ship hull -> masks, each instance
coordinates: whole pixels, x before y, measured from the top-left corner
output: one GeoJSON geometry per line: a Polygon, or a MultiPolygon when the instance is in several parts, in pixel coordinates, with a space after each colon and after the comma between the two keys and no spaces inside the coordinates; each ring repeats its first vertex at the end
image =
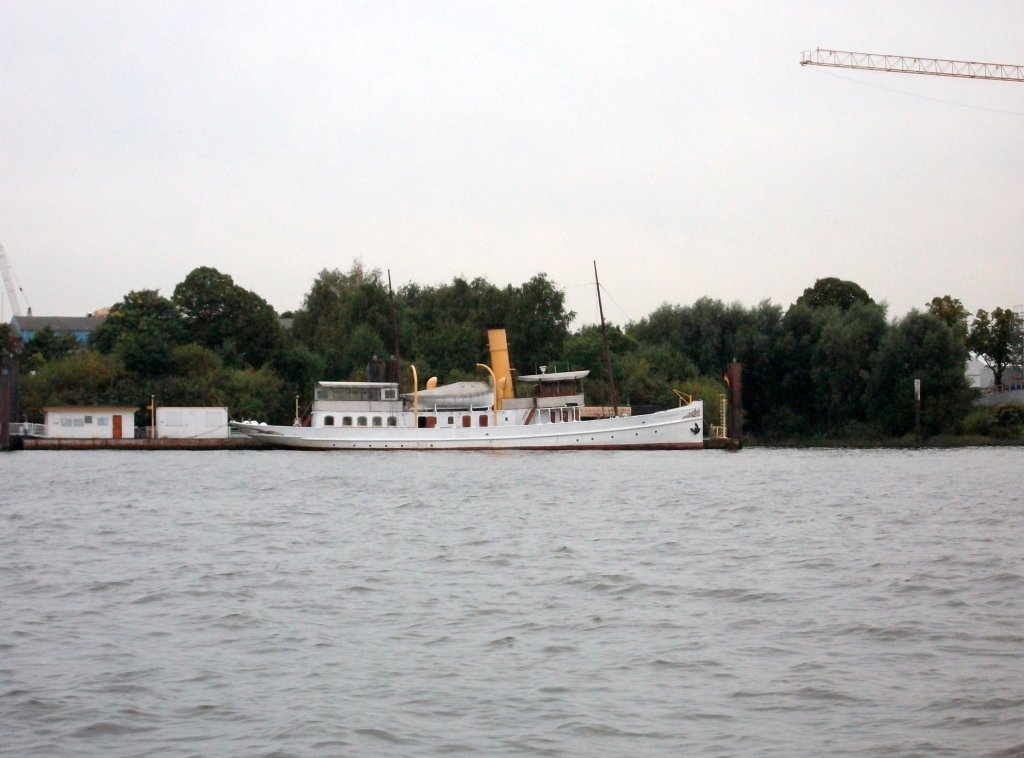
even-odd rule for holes
{"type": "Polygon", "coordinates": [[[235,431],[275,447],[320,450],[470,450],[515,449],[535,450],[624,449],[703,449],[703,428],[702,405],[695,404],[639,416],[545,424],[514,424],[486,427],[457,428],[355,427],[313,427],[273,426],[231,422],[235,431]]]}

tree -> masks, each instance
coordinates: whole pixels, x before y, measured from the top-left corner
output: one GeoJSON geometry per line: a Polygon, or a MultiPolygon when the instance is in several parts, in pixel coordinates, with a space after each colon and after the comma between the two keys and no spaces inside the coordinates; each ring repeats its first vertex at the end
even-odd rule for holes
{"type": "Polygon", "coordinates": [[[972,394],[964,372],[967,350],[955,330],[937,315],[914,310],[894,324],[884,336],[874,361],[868,388],[869,419],[884,433],[895,435],[909,434],[914,428],[914,379],[920,379],[922,384],[922,428],[927,435],[956,430],[971,408],[972,394]]]}
{"type": "Polygon", "coordinates": [[[200,406],[216,406],[225,404],[223,391],[225,367],[220,356],[212,350],[196,343],[176,347],[172,352],[172,372],[152,388],[152,393],[158,397],[161,405],[200,406]]]}
{"type": "Polygon", "coordinates": [[[32,339],[25,343],[21,348],[19,358],[23,370],[38,370],[44,363],[67,355],[79,350],[84,346],[71,334],[56,334],[50,326],[46,326],[34,335],[32,339]]]}
{"type": "Polygon", "coordinates": [[[163,297],[155,290],[141,290],[128,293],[120,303],[113,305],[106,319],[90,334],[90,344],[104,354],[116,354],[121,360],[126,370],[140,377],[153,377],[165,375],[170,370],[172,349],[187,342],[184,322],[179,312],[170,300],[163,297]]]}
{"type": "Polygon", "coordinates": [[[812,288],[807,288],[796,302],[814,308],[833,306],[845,310],[857,303],[862,303],[866,304],[874,302],[863,288],[851,281],[842,280],[835,277],[827,277],[817,280],[812,288]]]}
{"type": "Polygon", "coordinates": [[[927,310],[941,319],[966,341],[968,333],[968,320],[971,316],[960,300],[949,295],[934,297],[926,306],[927,310]]]}
{"type": "Polygon", "coordinates": [[[842,435],[851,424],[864,422],[866,415],[864,398],[873,355],[887,328],[884,307],[872,302],[856,302],[844,309],[837,305],[813,306],[799,299],[784,315],[773,353],[770,385],[773,391],[773,402],[764,426],[779,436],[794,436],[814,433],[822,435],[842,435]]]}
{"type": "MultiPolygon", "coordinates": [[[[562,355],[570,324],[575,314],[565,309],[565,294],[548,279],[546,273],[536,275],[520,286],[507,291],[507,325],[509,332],[509,347],[516,365],[526,371],[533,371],[537,366],[551,363],[562,355]]],[[[484,326],[496,320],[494,315],[486,316],[484,326]]]]}
{"type": "Polygon", "coordinates": [[[332,379],[344,380],[348,378],[352,367],[347,364],[345,356],[346,346],[357,326],[361,325],[374,331],[384,344],[391,345],[391,340],[385,338],[390,332],[390,316],[389,299],[379,270],[366,270],[359,261],[355,261],[347,274],[335,269],[321,271],[304,299],[303,308],[296,313],[293,330],[293,336],[324,359],[326,375],[332,379]]]}
{"type": "Polygon", "coordinates": [[[863,422],[866,418],[865,394],[872,359],[887,328],[884,308],[874,303],[857,302],[845,310],[827,309],[832,312],[823,325],[820,338],[812,357],[811,380],[814,388],[816,411],[821,414],[824,430],[831,434],[841,434],[852,423],[863,422]]]}
{"type": "Polygon", "coordinates": [[[31,372],[22,373],[19,380],[20,386],[19,399],[22,410],[33,420],[42,421],[42,408],[49,406],[68,405],[98,405],[121,404],[136,405],[144,394],[134,391],[127,399],[123,368],[116,356],[103,354],[90,350],[82,350],[47,362],[31,372]]]}
{"type": "Polygon", "coordinates": [[[274,357],[271,365],[274,373],[283,381],[286,391],[291,397],[298,396],[305,399],[307,403],[311,401],[313,389],[316,382],[324,378],[324,361],[306,345],[293,339],[286,339],[284,343],[274,357]]]}
{"type": "Polygon", "coordinates": [[[968,336],[968,346],[986,365],[993,372],[994,382],[997,386],[1002,384],[1003,374],[1007,368],[1020,360],[1022,341],[1022,326],[1021,321],[1010,308],[997,308],[990,315],[984,310],[978,310],[968,336]]]}
{"type": "Polygon", "coordinates": [[[20,342],[16,334],[9,323],[0,323],[0,356],[12,356],[18,353],[20,342]]]}
{"type": "Polygon", "coordinates": [[[275,310],[260,296],[235,284],[231,277],[209,267],[200,267],[193,270],[174,290],[172,301],[182,314],[188,334],[191,340],[219,353],[230,363],[236,362],[254,367],[260,367],[271,358],[276,351],[282,337],[281,329],[275,310]]]}
{"type": "Polygon", "coordinates": [[[662,344],[682,353],[695,365],[702,376],[721,377],[726,365],[736,357],[736,334],[743,319],[743,308],[737,304],[727,306],[722,301],[704,297],[694,302],[692,306],[663,305],[648,317],[629,327],[629,333],[642,343],[651,344],[662,344]]]}

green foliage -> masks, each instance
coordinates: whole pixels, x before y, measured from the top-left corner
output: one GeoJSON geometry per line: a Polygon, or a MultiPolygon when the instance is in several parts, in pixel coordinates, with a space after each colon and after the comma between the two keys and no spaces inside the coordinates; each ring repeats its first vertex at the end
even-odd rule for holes
{"type": "Polygon", "coordinates": [[[967,340],[968,347],[992,370],[995,384],[1001,386],[1003,374],[1008,367],[1020,359],[1023,339],[1021,321],[1010,308],[997,308],[990,314],[984,310],[978,310],[974,320],[971,325],[967,340]]]}
{"type": "MultiPolygon", "coordinates": [[[[599,325],[587,325],[575,334],[569,336],[564,343],[563,361],[567,370],[589,370],[586,388],[588,401],[596,405],[623,404],[629,396],[628,386],[630,379],[626,374],[625,364],[630,360],[630,355],[636,348],[637,342],[627,335],[616,324],[606,326],[613,375],[615,379],[617,397],[613,398],[604,358],[603,339],[599,325]]],[[[552,369],[561,370],[561,366],[545,363],[552,369]]]]}
{"type": "Polygon", "coordinates": [[[231,365],[259,367],[268,361],[276,352],[282,338],[281,328],[276,314],[273,309],[263,298],[235,284],[231,277],[207,266],[194,269],[175,289],[172,300],[183,318],[188,339],[217,352],[231,365]]]}
{"type": "Polygon", "coordinates": [[[682,387],[697,377],[696,369],[686,356],[672,351],[665,345],[641,345],[626,354],[617,362],[621,380],[621,391],[627,402],[637,405],[648,405],[660,407],[671,407],[677,403],[677,397],[672,391],[682,387]]]}
{"type": "Polygon", "coordinates": [[[50,326],[46,326],[41,330],[30,340],[23,345],[19,353],[19,360],[23,370],[38,370],[47,362],[70,354],[79,351],[84,346],[71,334],[57,335],[50,326]]]}
{"type": "Polygon", "coordinates": [[[386,344],[391,344],[383,338],[389,334],[389,300],[379,270],[367,270],[356,260],[347,275],[336,269],[321,271],[304,300],[303,308],[296,313],[293,331],[295,337],[324,359],[325,369],[330,379],[348,380],[351,366],[345,355],[346,347],[357,325],[371,330],[386,344]]]}
{"type": "Polygon", "coordinates": [[[929,312],[937,316],[949,326],[966,342],[968,334],[968,322],[970,315],[963,305],[961,300],[948,295],[934,297],[926,306],[929,312]]]}
{"type": "Polygon", "coordinates": [[[160,404],[167,406],[216,406],[225,405],[223,386],[224,382],[224,367],[222,359],[211,349],[195,343],[174,348],[172,355],[172,372],[154,387],[153,392],[158,398],[160,404]]]}
{"type": "Polygon", "coordinates": [[[922,430],[927,435],[956,430],[970,409],[973,396],[967,382],[964,366],[967,355],[965,347],[954,329],[935,314],[913,311],[887,330],[878,349],[868,387],[869,417],[881,431],[894,437],[914,432],[914,379],[920,379],[922,387],[922,430]]]}
{"type": "Polygon", "coordinates": [[[813,287],[805,289],[803,293],[797,300],[797,304],[815,308],[833,307],[845,310],[857,304],[870,304],[874,302],[863,288],[853,282],[839,279],[835,277],[826,277],[816,281],[813,287]]]}
{"type": "Polygon", "coordinates": [[[325,375],[323,359],[303,343],[293,339],[286,339],[274,357],[271,366],[273,371],[283,382],[286,394],[291,397],[300,396],[306,405],[312,401],[311,393],[316,381],[323,379],[325,375]]]}
{"type": "Polygon", "coordinates": [[[711,425],[720,425],[722,398],[726,393],[725,385],[720,379],[711,377],[694,377],[683,382],[675,389],[684,394],[704,402],[704,422],[709,432],[711,425]]]}
{"type": "Polygon", "coordinates": [[[996,428],[1002,436],[1017,438],[1024,437],[1024,406],[1013,404],[1003,404],[995,408],[994,419],[996,428]]]}
{"type": "Polygon", "coordinates": [[[701,374],[712,376],[721,375],[726,365],[736,357],[736,336],[744,319],[744,311],[738,303],[727,307],[722,301],[705,298],[698,299],[692,306],[679,306],[663,305],[648,317],[629,327],[629,334],[641,343],[662,344],[682,353],[693,363],[701,374]]]}
{"type": "Polygon", "coordinates": [[[973,408],[966,416],[963,423],[963,429],[966,434],[994,437],[1000,439],[1019,439],[1024,438],[1024,406],[1016,404],[1005,404],[998,406],[986,406],[973,408]]]}
{"type": "Polygon", "coordinates": [[[19,341],[17,335],[9,323],[0,323],[0,356],[12,356],[18,353],[19,347],[19,341]]]}
{"type": "Polygon", "coordinates": [[[88,350],[75,352],[52,360],[31,371],[23,372],[19,378],[19,399],[22,413],[34,422],[43,422],[42,408],[65,405],[131,405],[135,402],[123,403],[124,372],[120,362],[115,356],[88,350]]]}
{"type": "Polygon", "coordinates": [[[765,427],[784,436],[803,434],[843,436],[850,424],[861,424],[867,420],[865,394],[872,358],[887,327],[884,308],[872,302],[856,301],[845,309],[835,305],[813,306],[798,300],[787,312],[781,322],[772,372],[765,373],[774,377],[774,406],[770,423],[766,419],[765,427]]]}
{"type": "Polygon", "coordinates": [[[543,274],[538,274],[519,287],[509,289],[504,293],[505,307],[505,322],[509,335],[509,348],[519,367],[525,371],[534,371],[539,366],[549,362],[555,357],[562,355],[570,324],[576,314],[565,310],[565,295],[543,274]]]}
{"type": "MultiPolygon", "coordinates": [[[[294,330],[282,335],[274,310],[260,297],[237,286],[230,277],[208,267],[196,268],[175,290],[173,303],[151,289],[128,293],[93,335],[85,351],[52,334],[39,334],[22,352],[22,407],[35,415],[44,405],[109,404],[144,406],[154,394],[161,405],[226,405],[234,418],[255,418],[280,423],[291,422],[296,395],[308,405],[313,384],[320,379],[364,379],[368,361],[394,352],[396,330],[401,357],[417,366],[421,384],[433,375],[443,382],[482,377],[476,363],[487,362],[486,327],[499,324],[507,328],[512,366],[520,372],[589,369],[586,391],[590,404],[612,405],[600,328],[590,324],[571,333],[563,293],[542,273],[519,286],[496,287],[480,278],[433,286],[405,285],[391,298],[380,273],[355,262],[347,273],[326,269],[317,276],[294,319],[294,330]]],[[[607,329],[619,405],[670,407],[679,403],[675,390],[703,398],[708,423],[717,424],[726,365],[735,359],[743,365],[745,428],[761,438],[831,439],[905,435],[913,431],[913,378],[923,379],[922,419],[926,435],[961,431],[1005,437],[1021,435],[1021,410],[971,410],[972,395],[963,371],[967,345],[992,361],[1010,361],[1020,348],[1019,325],[1007,309],[978,313],[969,330],[961,302],[947,295],[932,300],[927,310],[888,324],[884,308],[853,282],[821,278],[787,310],[766,301],[750,309],[704,297],[689,305],[663,305],[642,321],[607,329]]]]}
{"type": "Polygon", "coordinates": [[[291,397],[286,396],[283,382],[266,367],[256,370],[251,369],[231,370],[224,374],[224,405],[228,406],[231,417],[235,419],[265,419],[272,423],[289,423],[293,416],[293,406],[291,397]]]}
{"type": "Polygon", "coordinates": [[[129,292],[121,302],[112,307],[109,314],[90,336],[90,345],[106,354],[115,354],[121,361],[126,371],[140,379],[164,376],[170,369],[173,349],[187,341],[185,326],[181,316],[173,304],[153,289],[129,292]]]}

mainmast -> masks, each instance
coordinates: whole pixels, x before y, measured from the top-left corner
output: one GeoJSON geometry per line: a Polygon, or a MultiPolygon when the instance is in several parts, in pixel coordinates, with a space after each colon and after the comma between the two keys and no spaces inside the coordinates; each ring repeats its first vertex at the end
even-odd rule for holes
{"type": "Polygon", "coordinates": [[[389,315],[393,344],[393,356],[396,374],[395,380],[400,382],[401,363],[401,359],[399,351],[399,339],[394,297],[392,286],[390,270],[388,269],[387,273],[388,281],[389,305],[389,315]]]}
{"type": "Polygon", "coordinates": [[[594,261],[595,284],[597,291],[601,330],[603,345],[604,360],[607,378],[609,383],[613,408],[615,416],[618,416],[617,394],[613,374],[605,322],[596,262],[594,261]]]}

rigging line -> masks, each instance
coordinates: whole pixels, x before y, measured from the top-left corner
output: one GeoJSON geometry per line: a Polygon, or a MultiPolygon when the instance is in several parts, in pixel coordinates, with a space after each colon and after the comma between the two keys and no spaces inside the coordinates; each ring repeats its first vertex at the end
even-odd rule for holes
{"type": "Polygon", "coordinates": [[[913,93],[867,82],[862,81],[830,71],[815,69],[817,73],[837,78],[860,85],[910,97],[962,108],[1015,116],[1024,116],[1024,112],[1005,110],[972,105],[913,93]]]}
{"type": "Polygon", "coordinates": [[[605,285],[601,283],[600,287],[601,291],[616,305],[627,323],[631,322],[632,320],[621,305],[618,303],[605,285]]]}

